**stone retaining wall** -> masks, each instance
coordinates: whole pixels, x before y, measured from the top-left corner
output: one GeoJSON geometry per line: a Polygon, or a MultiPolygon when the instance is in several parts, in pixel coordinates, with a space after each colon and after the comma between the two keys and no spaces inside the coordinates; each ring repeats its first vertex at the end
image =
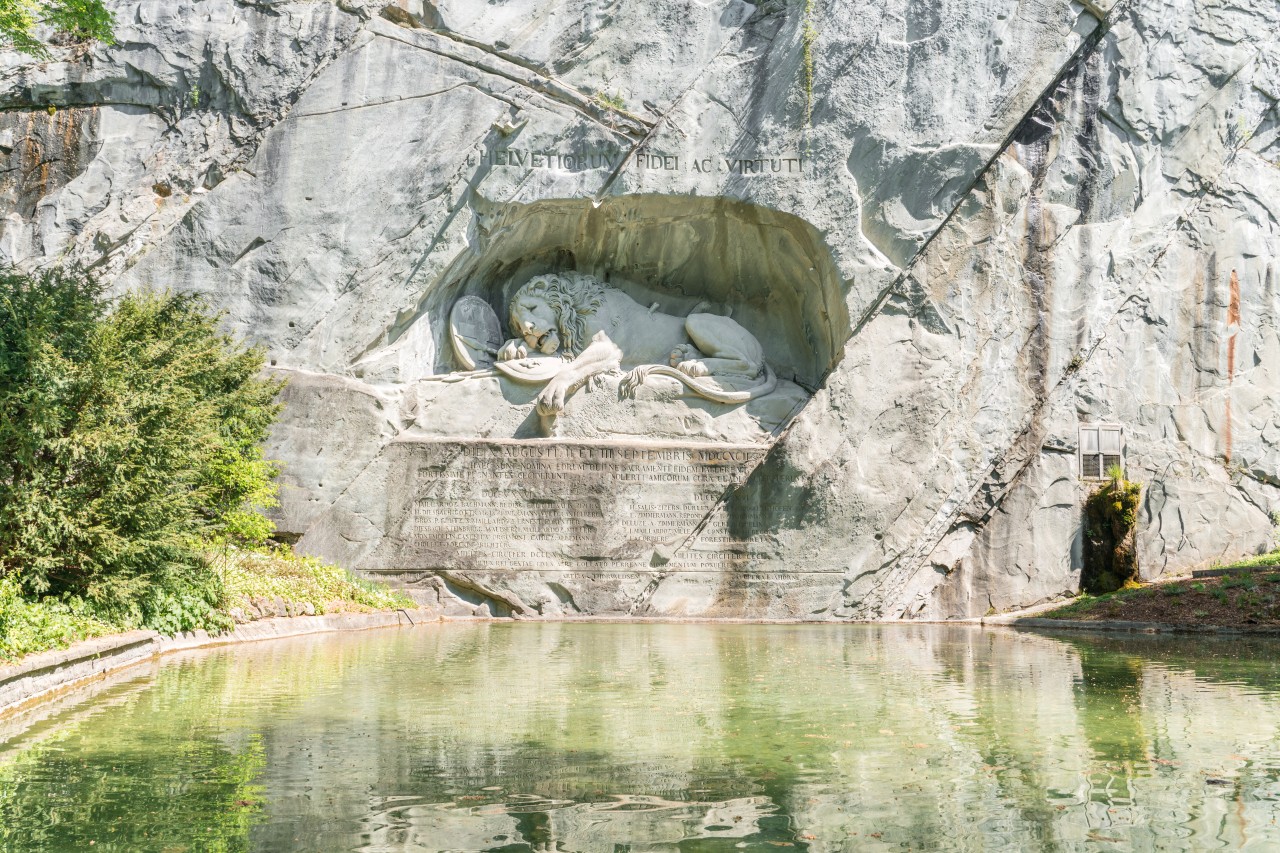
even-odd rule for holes
{"type": "Polygon", "coordinates": [[[430,617],[399,611],[369,613],[340,613],[317,616],[265,619],[242,625],[225,634],[211,635],[203,630],[171,636],[141,630],[83,641],[68,648],[31,655],[14,664],[0,666],[0,718],[72,688],[166,653],[211,646],[280,638],[326,632],[359,630],[421,623],[430,617]]]}

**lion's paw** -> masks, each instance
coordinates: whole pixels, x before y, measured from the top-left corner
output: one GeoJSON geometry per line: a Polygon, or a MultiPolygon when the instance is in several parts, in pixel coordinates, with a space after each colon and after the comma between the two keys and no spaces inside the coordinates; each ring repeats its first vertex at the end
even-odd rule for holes
{"type": "Polygon", "coordinates": [[[704,362],[696,359],[682,361],[676,365],[677,369],[691,377],[704,377],[710,375],[710,371],[704,362]]]}
{"type": "Polygon", "coordinates": [[[632,370],[626,374],[619,384],[619,390],[621,395],[625,397],[634,397],[639,387],[644,384],[648,371],[643,366],[632,370]]]}
{"type": "Polygon", "coordinates": [[[693,344],[682,344],[676,346],[671,352],[669,358],[669,366],[676,367],[682,363],[693,360],[702,354],[693,344]]]}
{"type": "Polygon", "coordinates": [[[536,410],[539,415],[546,417],[559,415],[563,413],[565,406],[566,398],[569,388],[565,383],[552,380],[539,394],[536,400],[536,410]]]}

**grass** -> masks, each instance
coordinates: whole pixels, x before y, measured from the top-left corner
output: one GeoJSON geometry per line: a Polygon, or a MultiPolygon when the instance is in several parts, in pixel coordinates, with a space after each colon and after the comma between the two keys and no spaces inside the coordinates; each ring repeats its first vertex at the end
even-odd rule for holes
{"type": "MultiPolygon", "coordinates": [[[[241,551],[233,549],[216,554],[210,559],[223,587],[219,609],[226,617],[226,624],[272,615],[277,609],[295,615],[304,613],[365,612],[417,607],[410,597],[376,582],[361,579],[340,567],[281,548],[271,551],[241,551]]],[[[75,642],[139,627],[94,612],[90,605],[78,599],[33,599],[23,596],[14,580],[0,577],[0,662],[11,662],[27,654],[66,647],[75,642]]]]}
{"type": "Polygon", "coordinates": [[[298,556],[285,548],[268,552],[234,551],[219,560],[218,568],[222,575],[225,589],[225,609],[235,617],[234,608],[252,615],[253,602],[280,599],[293,611],[304,611],[319,614],[338,612],[364,612],[417,607],[412,599],[379,583],[358,578],[348,571],[313,557],[298,556]]]}
{"type": "Polygon", "coordinates": [[[1189,582],[1185,579],[1149,585],[1130,584],[1116,592],[1097,595],[1083,593],[1070,603],[1040,616],[1044,618],[1092,621],[1137,621],[1189,626],[1200,625],[1280,628],[1280,570],[1271,572],[1257,570],[1270,566],[1280,567],[1280,551],[1234,563],[1220,568],[1252,570],[1189,582]]]}
{"type": "Polygon", "coordinates": [[[1234,562],[1224,566],[1216,566],[1213,568],[1220,568],[1230,570],[1274,566],[1280,567],[1280,549],[1272,552],[1234,562]]]}

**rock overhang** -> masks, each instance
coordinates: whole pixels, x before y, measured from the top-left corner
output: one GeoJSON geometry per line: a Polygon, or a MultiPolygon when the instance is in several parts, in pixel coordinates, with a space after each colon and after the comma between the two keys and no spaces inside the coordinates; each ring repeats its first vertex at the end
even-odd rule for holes
{"type": "MultiPolygon", "coordinates": [[[[427,334],[434,343],[435,363],[418,364],[422,372],[439,373],[456,367],[447,348],[438,344],[447,337],[448,307],[465,294],[483,298],[504,321],[508,302],[527,280],[545,273],[580,272],[624,289],[639,302],[682,317],[696,307],[728,313],[760,339],[778,374],[814,391],[839,359],[850,330],[845,289],[830,252],[816,228],[797,216],[724,197],[620,195],[598,200],[588,198],[546,199],[529,203],[478,204],[471,219],[469,243],[425,290],[413,311],[401,317],[383,334],[388,347],[416,334],[427,334]]],[[[377,359],[367,359],[361,373],[370,374],[377,359]]],[[[398,376],[402,382],[420,378],[422,374],[398,376]]]]}

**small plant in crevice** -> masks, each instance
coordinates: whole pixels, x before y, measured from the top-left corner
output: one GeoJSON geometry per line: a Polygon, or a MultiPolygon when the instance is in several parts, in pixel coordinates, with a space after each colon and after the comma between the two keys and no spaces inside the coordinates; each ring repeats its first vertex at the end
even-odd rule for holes
{"type": "Polygon", "coordinates": [[[1138,571],[1136,548],[1137,513],[1141,495],[1141,484],[1127,481],[1120,466],[1111,466],[1106,473],[1110,479],[1085,500],[1084,563],[1081,578],[1081,589],[1095,594],[1115,591],[1137,581],[1138,571]]]}
{"type": "Polygon", "coordinates": [[[612,95],[602,91],[596,93],[594,98],[599,105],[621,112],[625,112],[626,105],[620,93],[615,91],[612,95]]]}
{"type": "Polygon", "coordinates": [[[811,124],[815,73],[814,46],[818,37],[818,31],[812,22],[813,8],[813,0],[805,0],[804,17],[801,29],[801,39],[803,70],[803,80],[805,99],[805,111],[804,126],[808,128],[811,124]]]}

